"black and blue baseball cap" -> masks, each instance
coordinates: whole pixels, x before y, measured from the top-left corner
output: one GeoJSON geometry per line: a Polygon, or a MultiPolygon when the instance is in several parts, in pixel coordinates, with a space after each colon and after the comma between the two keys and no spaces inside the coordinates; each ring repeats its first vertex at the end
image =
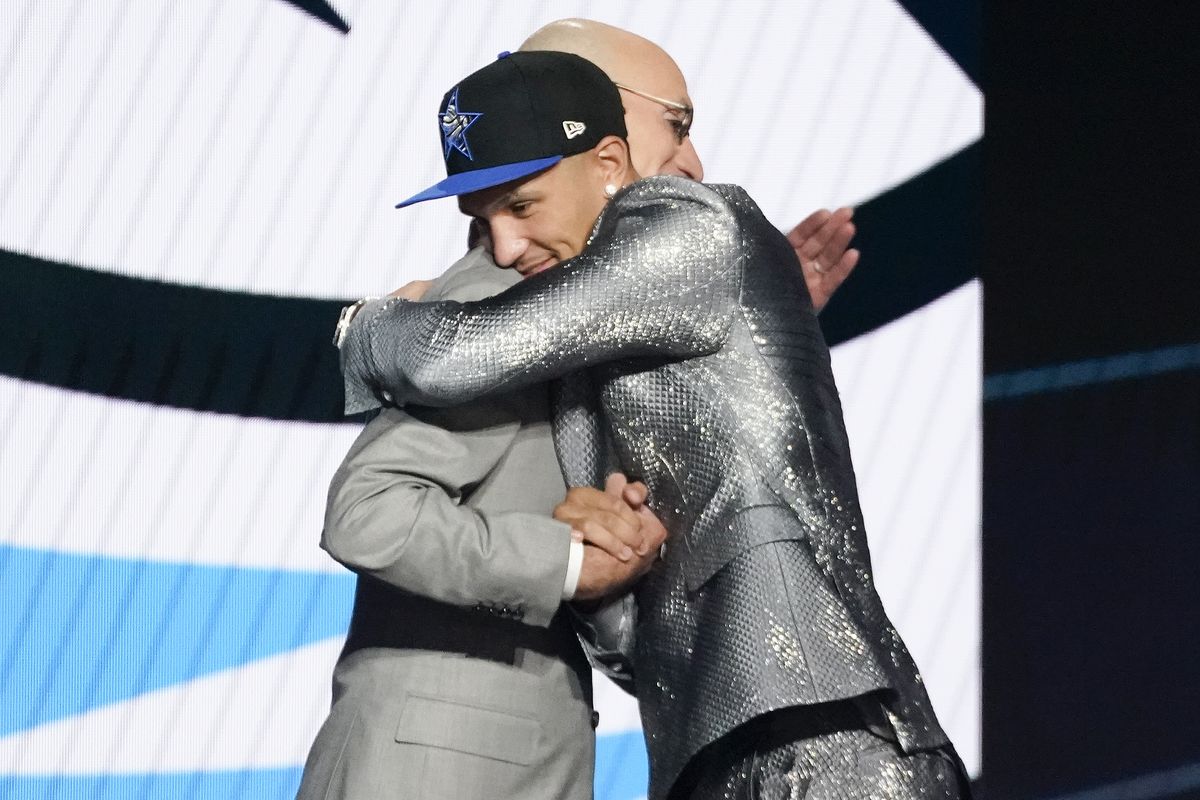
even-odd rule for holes
{"type": "Polygon", "coordinates": [[[599,67],[577,55],[562,52],[538,51],[504,53],[494,62],[463,79],[445,94],[438,114],[439,130],[448,178],[398,204],[397,208],[428,200],[474,192],[534,174],[567,157],[591,150],[607,135],[627,136],[619,90],[599,67]]]}

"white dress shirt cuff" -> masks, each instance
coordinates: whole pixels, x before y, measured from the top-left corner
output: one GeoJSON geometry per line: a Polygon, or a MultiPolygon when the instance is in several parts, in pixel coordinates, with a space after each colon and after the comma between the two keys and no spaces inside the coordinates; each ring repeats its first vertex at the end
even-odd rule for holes
{"type": "Polygon", "coordinates": [[[584,553],[584,543],[572,540],[570,544],[569,556],[562,596],[564,600],[572,600],[577,590],[583,563],[584,553]]]}

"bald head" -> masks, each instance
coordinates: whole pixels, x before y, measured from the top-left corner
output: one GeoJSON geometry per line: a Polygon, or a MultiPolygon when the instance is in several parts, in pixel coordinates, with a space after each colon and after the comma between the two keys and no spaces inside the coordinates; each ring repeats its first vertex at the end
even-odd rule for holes
{"type": "Polygon", "coordinates": [[[672,58],[658,45],[636,34],[610,25],[587,19],[565,19],[549,23],[530,36],[521,46],[520,50],[548,50],[574,53],[594,63],[607,73],[614,82],[631,85],[652,93],[651,82],[662,84],[659,88],[675,88],[684,83],[682,74],[672,58]]]}
{"type": "Polygon", "coordinates": [[[549,23],[530,36],[521,46],[520,50],[547,50],[574,53],[596,64],[616,83],[629,88],[622,92],[631,154],[635,166],[640,175],[678,174],[700,180],[704,174],[689,137],[678,137],[680,112],[644,96],[648,95],[688,107],[692,105],[684,78],[676,63],[661,47],[639,35],[610,25],[587,19],[565,19],[549,23]]]}

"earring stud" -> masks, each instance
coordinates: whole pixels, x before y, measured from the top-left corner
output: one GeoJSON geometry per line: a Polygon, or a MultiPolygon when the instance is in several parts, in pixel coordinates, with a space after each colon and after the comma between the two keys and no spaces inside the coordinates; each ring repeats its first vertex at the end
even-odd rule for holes
{"type": "Polygon", "coordinates": [[[610,183],[605,185],[605,196],[610,199],[615,195],[619,188],[614,184],[610,183]]]}

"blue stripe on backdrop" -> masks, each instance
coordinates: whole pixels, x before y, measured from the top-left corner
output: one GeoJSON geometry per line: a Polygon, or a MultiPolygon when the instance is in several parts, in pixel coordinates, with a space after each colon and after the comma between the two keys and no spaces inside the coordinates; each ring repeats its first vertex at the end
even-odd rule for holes
{"type": "Polygon", "coordinates": [[[299,784],[301,769],[297,768],[125,775],[37,776],[0,776],[0,796],[26,800],[166,800],[292,800],[299,784]]]}
{"type": "Polygon", "coordinates": [[[354,577],[347,575],[166,563],[0,546],[0,586],[4,586],[0,615],[0,735],[6,734],[345,633],[353,600],[354,577]]]}
{"type": "Polygon", "coordinates": [[[1153,800],[1181,795],[1184,792],[1200,789],[1200,762],[1151,773],[1078,792],[1052,797],[1047,800],[1153,800]]]}
{"type": "MultiPolygon", "coordinates": [[[[299,785],[301,768],[287,768],[226,771],[123,775],[37,776],[0,776],[0,796],[25,800],[211,800],[292,800],[299,785]]],[[[648,772],[643,737],[639,731],[597,737],[596,800],[636,800],[646,795],[648,772]]]]}
{"type": "Polygon", "coordinates": [[[597,747],[595,781],[595,800],[634,800],[645,796],[648,785],[648,763],[644,738],[641,730],[597,737],[597,747]]]}
{"type": "Polygon", "coordinates": [[[1143,377],[1170,372],[1200,368],[1200,343],[1140,352],[1122,354],[1018,371],[989,375],[984,379],[984,400],[989,401],[1019,397],[1113,381],[1143,377]]]}

